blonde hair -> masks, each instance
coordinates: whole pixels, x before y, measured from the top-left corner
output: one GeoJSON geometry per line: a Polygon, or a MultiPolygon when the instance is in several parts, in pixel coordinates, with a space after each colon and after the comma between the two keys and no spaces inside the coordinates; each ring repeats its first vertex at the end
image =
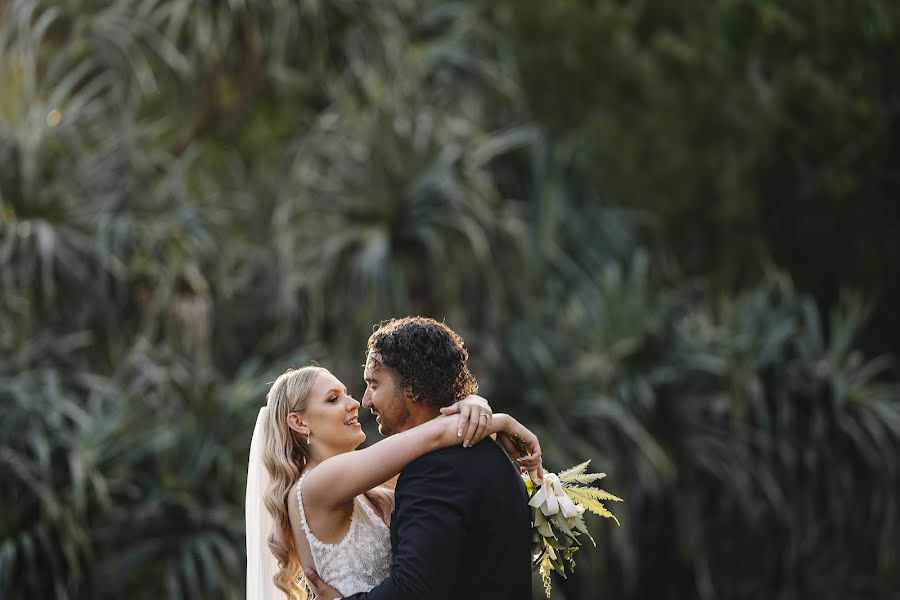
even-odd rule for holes
{"type": "Polygon", "coordinates": [[[273,530],[267,541],[268,547],[278,562],[278,571],[274,578],[275,585],[286,594],[289,600],[305,600],[308,596],[303,581],[302,567],[295,549],[287,506],[288,495],[301,474],[309,454],[307,438],[289,427],[287,419],[290,412],[304,412],[310,393],[318,375],[328,370],[317,366],[309,366],[298,369],[289,369],[275,380],[267,395],[268,416],[267,420],[263,462],[270,478],[264,497],[264,504],[274,521],[273,530]]]}

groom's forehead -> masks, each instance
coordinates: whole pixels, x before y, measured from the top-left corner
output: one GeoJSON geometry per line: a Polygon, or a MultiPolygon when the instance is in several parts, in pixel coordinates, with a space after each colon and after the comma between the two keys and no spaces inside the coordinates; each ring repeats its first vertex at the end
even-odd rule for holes
{"type": "Polygon", "coordinates": [[[377,352],[371,351],[367,356],[364,368],[364,376],[367,378],[373,377],[384,365],[380,356],[377,352]]]}
{"type": "Polygon", "coordinates": [[[385,365],[380,355],[376,353],[371,352],[365,364],[364,381],[369,382],[377,381],[383,383],[389,380],[396,383],[399,377],[398,373],[391,367],[385,365]]]}

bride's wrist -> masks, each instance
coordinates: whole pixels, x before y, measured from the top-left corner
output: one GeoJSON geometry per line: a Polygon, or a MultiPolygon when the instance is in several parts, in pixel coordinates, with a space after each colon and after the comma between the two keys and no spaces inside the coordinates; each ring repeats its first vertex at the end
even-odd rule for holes
{"type": "Polygon", "coordinates": [[[494,413],[492,417],[491,421],[496,433],[509,435],[513,424],[513,419],[508,414],[502,413],[494,413]]]}

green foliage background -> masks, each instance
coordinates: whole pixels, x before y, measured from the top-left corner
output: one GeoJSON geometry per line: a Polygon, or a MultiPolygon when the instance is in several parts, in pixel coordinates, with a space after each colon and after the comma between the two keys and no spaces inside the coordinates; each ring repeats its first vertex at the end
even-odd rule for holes
{"type": "Polygon", "coordinates": [[[510,411],[540,434],[551,470],[592,458],[608,489],[627,501],[615,508],[622,527],[591,521],[599,547],[580,552],[575,576],[554,583],[555,598],[887,598],[899,588],[900,388],[890,353],[897,328],[897,171],[898,90],[892,62],[900,47],[900,8],[890,1],[538,2],[353,1],[11,0],[0,5],[0,473],[0,598],[235,598],[243,596],[243,491],[250,432],[269,381],[286,367],[318,359],[359,394],[364,344],[374,322],[414,312],[446,319],[470,344],[474,370],[496,410],[510,411]]]}

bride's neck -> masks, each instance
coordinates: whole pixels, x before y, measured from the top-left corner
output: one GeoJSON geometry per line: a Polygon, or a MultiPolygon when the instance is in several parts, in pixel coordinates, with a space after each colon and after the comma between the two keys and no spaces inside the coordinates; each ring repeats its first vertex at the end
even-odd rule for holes
{"type": "Polygon", "coordinates": [[[322,448],[321,450],[315,450],[310,457],[307,458],[305,470],[308,470],[313,468],[322,462],[327,459],[347,452],[349,450],[334,450],[326,448],[322,448]]]}

